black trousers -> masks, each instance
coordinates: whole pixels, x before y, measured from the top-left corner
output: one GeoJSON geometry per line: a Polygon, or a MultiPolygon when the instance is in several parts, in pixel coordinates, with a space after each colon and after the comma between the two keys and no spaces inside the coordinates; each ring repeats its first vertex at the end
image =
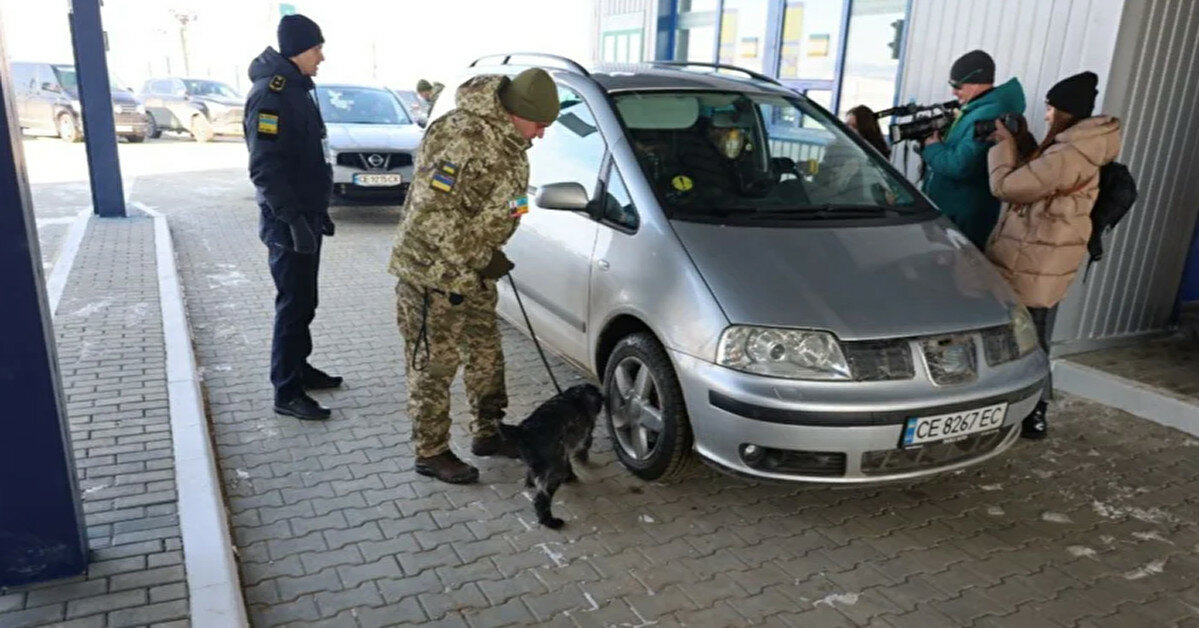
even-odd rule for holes
{"type": "Polygon", "coordinates": [[[309,328],[314,318],[318,302],[317,282],[321,248],[319,243],[315,254],[299,254],[288,248],[276,245],[268,245],[270,270],[277,290],[271,358],[271,381],[274,387],[276,404],[287,402],[303,394],[302,377],[312,350],[312,340],[309,328]]]}
{"type": "MultiPolygon", "coordinates": [[[[1057,312],[1059,306],[1055,305],[1049,308],[1029,308],[1029,312],[1037,330],[1039,342],[1044,351],[1048,354],[1057,312]]],[[[1053,394],[1052,377],[1051,371],[1041,395],[1041,400],[1046,402],[1052,399],[1053,394]]]]}

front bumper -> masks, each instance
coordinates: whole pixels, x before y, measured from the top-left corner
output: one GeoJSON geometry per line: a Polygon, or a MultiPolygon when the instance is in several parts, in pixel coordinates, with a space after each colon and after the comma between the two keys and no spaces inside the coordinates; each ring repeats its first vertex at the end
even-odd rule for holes
{"type": "Polygon", "coordinates": [[[114,116],[114,122],[116,135],[122,137],[138,136],[143,137],[148,135],[150,130],[150,123],[148,115],[130,112],[117,112],[114,116]]]}
{"type": "Polygon", "coordinates": [[[1048,372],[1048,362],[1042,351],[994,368],[981,364],[975,383],[953,386],[938,386],[920,372],[911,380],[879,382],[822,382],[786,380],[743,373],[671,351],[690,417],[697,451],[708,463],[735,474],[777,480],[840,484],[873,483],[915,479],[967,467],[1002,453],[1018,439],[1020,421],[1035,408],[1048,372]],[[970,436],[952,443],[936,443],[909,448],[899,448],[902,429],[908,417],[936,415],[999,404],[1009,404],[1003,424],[997,431],[970,436]],[[742,444],[768,448],[778,465],[748,464],[742,453],[742,444]]]}
{"type": "Polygon", "coordinates": [[[406,196],[408,188],[413,176],[413,166],[407,166],[384,171],[367,170],[345,166],[332,164],[333,194],[335,198],[352,201],[394,203],[402,201],[406,196]],[[367,186],[357,185],[354,181],[354,174],[399,174],[402,182],[393,186],[367,186]]]}

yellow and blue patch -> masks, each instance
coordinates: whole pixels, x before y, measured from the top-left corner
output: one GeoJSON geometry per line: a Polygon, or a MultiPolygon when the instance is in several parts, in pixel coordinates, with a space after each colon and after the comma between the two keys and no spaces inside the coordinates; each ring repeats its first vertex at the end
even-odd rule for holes
{"type": "Polygon", "coordinates": [[[433,174],[429,185],[434,189],[446,193],[451,192],[456,182],[455,178],[440,172],[438,172],[433,174]]]}
{"type": "Polygon", "coordinates": [[[508,205],[511,213],[511,217],[517,218],[529,212],[528,196],[522,196],[509,201],[508,205]]]}
{"type": "Polygon", "coordinates": [[[279,116],[275,111],[263,110],[259,112],[257,122],[257,129],[259,136],[271,136],[272,138],[278,134],[279,128],[279,116]]]}

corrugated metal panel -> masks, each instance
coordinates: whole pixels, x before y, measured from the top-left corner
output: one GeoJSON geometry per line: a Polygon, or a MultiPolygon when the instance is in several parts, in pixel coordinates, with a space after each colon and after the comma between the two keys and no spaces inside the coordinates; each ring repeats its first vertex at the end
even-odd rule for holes
{"type": "Polygon", "coordinates": [[[1108,95],[1109,110],[1124,121],[1124,143],[1120,160],[1128,164],[1138,182],[1140,197],[1135,208],[1108,241],[1106,258],[1096,266],[1086,284],[1077,283],[1062,310],[1068,325],[1056,335],[1068,352],[1108,344],[1111,340],[1163,329],[1171,320],[1183,267],[1199,209],[1199,127],[1193,123],[1199,104],[1199,0],[1143,0],[1129,4],[1123,16],[1108,95]]]}

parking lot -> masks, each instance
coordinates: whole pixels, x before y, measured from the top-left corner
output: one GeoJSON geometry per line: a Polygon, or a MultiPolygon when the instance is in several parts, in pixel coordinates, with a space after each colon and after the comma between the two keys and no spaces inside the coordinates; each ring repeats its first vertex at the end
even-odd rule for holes
{"type": "MultiPolygon", "coordinates": [[[[461,487],[440,484],[413,474],[400,344],[394,321],[394,280],[384,271],[398,211],[395,207],[337,207],[331,212],[339,227],[322,260],[321,304],[314,327],[314,364],[347,378],[346,388],[319,398],[335,410],[332,421],[313,425],[273,415],[267,371],[273,295],[241,142],[164,139],[119,146],[129,200],[166,213],[173,233],[251,617],[255,625],[389,625],[407,621],[472,626],[529,623],[556,625],[879,625],[1127,626],[1199,624],[1199,440],[1078,399],[1061,398],[1052,407],[1052,437],[1041,443],[1020,442],[1006,455],[975,468],[917,483],[846,489],[751,482],[700,468],[678,482],[645,483],[624,472],[602,432],[591,464],[579,470],[583,482],[561,490],[555,511],[568,522],[562,533],[537,528],[518,462],[480,459],[481,484],[461,487]]],[[[51,266],[71,218],[89,204],[83,145],[28,139],[25,146],[44,259],[51,266]]],[[[550,395],[551,387],[531,343],[513,328],[504,327],[512,418],[519,418],[550,395]]],[[[465,398],[456,386],[454,447],[466,454],[465,398]]],[[[580,375],[555,361],[563,385],[580,375]]]]}

